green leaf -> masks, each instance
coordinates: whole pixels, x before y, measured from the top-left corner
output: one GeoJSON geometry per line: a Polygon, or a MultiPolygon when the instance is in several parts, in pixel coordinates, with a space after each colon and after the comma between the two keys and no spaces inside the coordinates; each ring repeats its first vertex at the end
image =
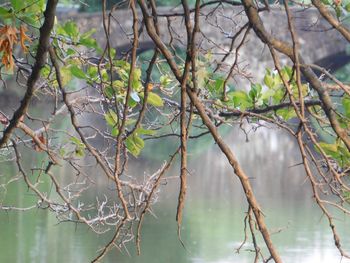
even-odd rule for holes
{"type": "Polygon", "coordinates": [[[72,74],[70,68],[66,67],[62,67],[61,70],[62,85],[65,86],[70,82],[72,78],[72,74]]]}
{"type": "Polygon", "coordinates": [[[134,99],[131,98],[128,100],[128,104],[129,108],[133,108],[137,106],[138,105],[138,101],[137,103],[134,99]]]}
{"type": "Polygon", "coordinates": [[[117,81],[113,81],[113,87],[117,89],[123,89],[126,85],[123,81],[119,80],[115,80],[117,81]]]}
{"type": "Polygon", "coordinates": [[[109,125],[113,127],[115,127],[117,125],[118,121],[118,116],[113,110],[109,110],[104,116],[107,123],[109,125]]]}
{"type": "MultiPolygon", "coordinates": [[[[291,67],[285,66],[281,71],[282,76],[288,81],[293,79],[292,73],[293,75],[293,69],[291,67]]],[[[277,76],[279,77],[278,74],[277,76]]]]}
{"type": "Polygon", "coordinates": [[[42,68],[41,69],[40,73],[42,77],[47,78],[48,78],[51,72],[51,70],[49,66],[47,65],[46,65],[42,68]]]}
{"type": "Polygon", "coordinates": [[[140,80],[141,78],[141,69],[137,68],[135,68],[133,72],[133,79],[136,80],[140,80]]]}
{"type": "Polygon", "coordinates": [[[276,89],[274,95],[272,96],[273,98],[274,103],[280,103],[282,99],[283,99],[285,94],[285,90],[284,85],[282,89],[282,87],[278,89],[276,89]]]}
{"type": "Polygon", "coordinates": [[[1,7],[0,8],[0,16],[4,17],[2,16],[9,14],[10,12],[11,11],[5,8],[1,7]]]}
{"type": "Polygon", "coordinates": [[[43,12],[45,10],[46,4],[46,0],[36,0],[35,3],[35,5],[32,5],[30,8],[37,13],[39,12],[43,12]]]}
{"type": "Polygon", "coordinates": [[[77,147],[75,151],[75,155],[78,157],[84,157],[85,153],[83,148],[77,147]]]}
{"type": "Polygon", "coordinates": [[[215,80],[215,84],[214,88],[215,86],[215,91],[218,92],[222,92],[224,87],[223,84],[224,86],[225,79],[223,78],[219,78],[215,80]]]}
{"type": "Polygon", "coordinates": [[[252,84],[251,87],[251,89],[249,93],[249,96],[254,102],[261,97],[261,93],[262,87],[260,84],[252,84]]]}
{"type": "Polygon", "coordinates": [[[60,156],[64,158],[66,153],[65,149],[64,148],[60,148],[59,153],[60,156]]]}
{"type": "Polygon", "coordinates": [[[320,142],[319,145],[324,151],[326,154],[334,158],[337,158],[338,156],[338,149],[337,144],[329,144],[324,142],[320,142]]]}
{"type": "Polygon", "coordinates": [[[0,8],[0,18],[5,19],[10,18],[14,16],[13,9],[8,9],[1,7],[0,8]]]}
{"type": "Polygon", "coordinates": [[[348,12],[350,12],[350,3],[348,3],[347,5],[346,3],[345,10],[348,12]]]}
{"type": "Polygon", "coordinates": [[[68,48],[66,53],[68,57],[69,56],[76,54],[76,51],[74,49],[70,48],[68,48]]]}
{"type": "Polygon", "coordinates": [[[203,66],[198,69],[196,75],[197,73],[197,82],[199,87],[203,87],[205,83],[209,76],[209,72],[207,68],[208,67],[203,66]]]}
{"type": "Polygon", "coordinates": [[[166,87],[167,85],[171,83],[171,80],[169,76],[167,75],[164,75],[160,76],[160,83],[162,87],[166,87]]]}
{"type": "Polygon", "coordinates": [[[76,39],[79,35],[79,31],[77,26],[75,22],[71,21],[67,21],[64,25],[63,28],[67,35],[71,37],[72,39],[76,39]]]}
{"type": "Polygon", "coordinates": [[[296,114],[293,108],[283,108],[285,109],[280,109],[276,111],[276,114],[282,118],[286,121],[292,118],[296,117],[296,114]]]}
{"type": "Polygon", "coordinates": [[[350,191],[344,190],[343,189],[342,195],[345,200],[345,201],[349,202],[350,196],[350,191]]]}
{"type": "MultiPolygon", "coordinates": [[[[117,57],[116,56],[116,49],[114,48],[110,48],[110,56],[113,58],[117,57]]],[[[101,50],[102,52],[102,49],[101,50]]]]}
{"type": "Polygon", "coordinates": [[[103,69],[99,72],[101,72],[102,80],[104,81],[108,81],[109,79],[109,75],[106,69],[103,69]]]}
{"type": "Polygon", "coordinates": [[[245,110],[247,108],[252,106],[252,101],[251,99],[245,91],[232,91],[234,92],[229,92],[228,95],[229,99],[233,100],[234,104],[235,107],[239,107],[241,110],[245,110]]]}
{"type": "Polygon", "coordinates": [[[144,144],[145,144],[143,139],[142,139],[138,136],[134,136],[134,142],[135,144],[140,150],[144,148],[144,144]]]}
{"type": "Polygon", "coordinates": [[[342,10],[341,6],[336,6],[335,8],[336,14],[338,18],[341,17],[342,13],[342,10]]]}
{"type": "Polygon", "coordinates": [[[133,125],[135,122],[136,124],[136,119],[132,118],[129,118],[127,119],[125,124],[128,126],[133,125]]]}
{"type": "Polygon", "coordinates": [[[142,80],[137,79],[133,79],[132,81],[132,85],[131,85],[134,91],[138,92],[142,90],[143,88],[141,81],[142,80]]]}
{"type": "Polygon", "coordinates": [[[86,32],[81,35],[81,38],[88,38],[97,31],[95,28],[92,29],[86,32]]]}
{"type": "Polygon", "coordinates": [[[244,91],[235,91],[231,92],[234,102],[235,101],[237,101],[237,105],[238,104],[243,101],[247,101],[250,100],[250,99],[246,92],[244,91]]]}
{"type": "Polygon", "coordinates": [[[85,149],[85,144],[76,137],[75,138],[74,136],[70,138],[71,142],[75,145],[76,145],[76,149],[85,149]]]}
{"type": "Polygon", "coordinates": [[[75,144],[79,145],[81,142],[78,138],[73,136],[73,137],[70,138],[71,141],[75,144]]]}
{"type": "Polygon", "coordinates": [[[267,104],[269,103],[270,99],[270,98],[274,96],[275,92],[273,89],[268,89],[267,91],[263,92],[261,97],[264,103],[267,104]]]}
{"type": "Polygon", "coordinates": [[[125,141],[125,143],[126,147],[131,154],[136,157],[140,154],[141,150],[135,146],[135,145],[131,139],[129,139],[129,136],[125,141]]]}
{"type": "Polygon", "coordinates": [[[116,60],[115,62],[115,66],[116,66],[128,72],[130,71],[130,63],[126,62],[128,61],[120,60],[116,60]]]}
{"type": "Polygon", "coordinates": [[[96,40],[90,37],[85,37],[87,38],[81,38],[79,42],[79,44],[80,44],[88,48],[92,48],[96,50],[97,52],[101,53],[102,51],[102,50],[99,46],[96,40]]]}
{"type": "Polygon", "coordinates": [[[112,128],[111,133],[112,136],[117,137],[119,133],[119,128],[115,126],[115,127],[112,128]]]}
{"type": "Polygon", "coordinates": [[[103,90],[106,97],[110,99],[112,99],[114,96],[116,92],[115,93],[115,89],[112,88],[114,87],[108,86],[107,87],[106,86],[104,90],[103,90]]]}
{"type": "Polygon", "coordinates": [[[155,130],[151,130],[140,128],[139,128],[134,132],[137,134],[144,135],[148,135],[152,136],[156,134],[156,131],[155,130]]]}
{"type": "MultiPolygon", "coordinates": [[[[148,95],[147,103],[148,103],[156,107],[160,107],[164,106],[164,103],[162,99],[158,94],[151,92],[149,92],[148,95]]],[[[144,94],[141,92],[137,94],[142,98],[144,98],[144,94]]]]}
{"type": "Polygon", "coordinates": [[[95,78],[97,76],[98,72],[98,68],[95,66],[89,66],[87,70],[87,74],[92,78],[95,78]]]}
{"type": "Polygon", "coordinates": [[[31,25],[32,26],[38,26],[39,24],[39,19],[33,14],[27,14],[27,13],[21,17],[22,20],[27,23],[31,25]]]}
{"type": "Polygon", "coordinates": [[[344,110],[344,115],[348,118],[350,118],[350,98],[349,96],[345,96],[344,98],[343,96],[342,103],[344,110]]]}
{"type": "Polygon", "coordinates": [[[267,74],[266,74],[264,78],[264,83],[268,88],[272,89],[274,86],[274,79],[271,75],[267,74]]]}
{"type": "MultiPolygon", "coordinates": [[[[338,138],[335,143],[331,143],[319,142],[319,146],[320,146],[327,156],[331,157],[336,160],[341,167],[344,168],[344,166],[348,166],[350,161],[350,154],[344,143],[341,139],[338,138]]],[[[317,152],[321,152],[320,151],[317,147],[317,152]]]]}
{"type": "Polygon", "coordinates": [[[74,76],[80,79],[87,79],[87,77],[83,70],[81,70],[78,66],[74,65],[73,64],[70,68],[70,70],[73,76],[74,76]]]}
{"type": "Polygon", "coordinates": [[[347,148],[344,144],[345,143],[342,143],[337,145],[338,149],[337,150],[340,155],[341,156],[342,156],[346,164],[348,164],[350,161],[350,153],[347,148]]]}
{"type": "Polygon", "coordinates": [[[11,4],[15,11],[16,12],[22,11],[26,6],[26,1],[20,0],[11,0],[11,4]]]}
{"type": "Polygon", "coordinates": [[[130,153],[136,157],[141,153],[141,151],[144,147],[144,142],[141,138],[134,134],[130,136],[125,140],[125,144],[130,153]]]}
{"type": "Polygon", "coordinates": [[[123,69],[119,69],[118,73],[120,78],[121,78],[122,81],[127,82],[128,82],[129,77],[129,73],[128,71],[123,69]]]}

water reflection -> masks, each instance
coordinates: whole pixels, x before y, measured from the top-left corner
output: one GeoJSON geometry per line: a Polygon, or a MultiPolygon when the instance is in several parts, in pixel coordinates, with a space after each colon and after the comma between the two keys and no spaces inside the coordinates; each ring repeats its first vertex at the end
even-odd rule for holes
{"type": "MultiPolygon", "coordinates": [[[[182,237],[189,251],[185,251],[177,239],[175,218],[178,184],[177,179],[170,179],[162,186],[160,201],[155,207],[154,212],[157,218],[147,215],[142,234],[142,256],[136,256],[134,245],[130,244],[121,251],[115,250],[108,255],[104,262],[133,262],[137,263],[190,262],[252,262],[253,255],[249,250],[253,248],[249,242],[237,255],[236,249],[244,238],[244,218],[247,205],[238,181],[215,144],[211,142],[209,146],[201,147],[202,153],[191,157],[190,179],[182,232],[182,237]]],[[[331,232],[325,219],[313,202],[302,167],[296,166],[300,161],[296,146],[291,138],[279,131],[259,131],[249,136],[250,143],[245,142],[246,138],[238,128],[233,128],[226,137],[250,178],[258,198],[261,202],[267,223],[273,233],[273,239],[285,262],[340,262],[340,256],[334,245],[331,232]]],[[[109,240],[109,236],[97,236],[84,226],[64,223],[58,225],[55,216],[43,210],[34,210],[27,212],[0,212],[0,262],[88,262],[95,256],[98,249],[109,240]]],[[[0,192],[3,203],[23,207],[33,204],[35,199],[23,185],[15,184],[10,187],[7,193],[0,192]]],[[[350,234],[349,222],[342,214],[337,214],[339,231],[345,248],[349,248],[350,234]]],[[[143,175],[146,163],[148,171],[153,169],[153,162],[143,160],[131,165],[131,173],[143,175]]],[[[15,168],[9,164],[0,171],[3,176],[15,174],[15,168]]],[[[179,174],[176,166],[166,175],[171,178],[179,174]]],[[[69,171],[61,170],[61,176],[68,175],[69,171]]],[[[341,262],[350,262],[345,259],[341,262]]]]}

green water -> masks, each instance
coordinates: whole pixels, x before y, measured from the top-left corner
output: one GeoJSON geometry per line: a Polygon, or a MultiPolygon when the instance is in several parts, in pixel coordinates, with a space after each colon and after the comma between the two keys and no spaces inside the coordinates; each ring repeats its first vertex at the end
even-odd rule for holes
{"type": "MultiPolygon", "coordinates": [[[[131,243],[121,251],[115,249],[104,258],[103,262],[133,262],[137,263],[188,262],[252,262],[254,254],[248,251],[253,248],[249,241],[237,255],[236,250],[244,238],[243,223],[247,205],[238,182],[215,145],[205,149],[202,154],[192,158],[190,170],[191,174],[183,224],[182,237],[188,250],[184,250],[177,238],[175,215],[178,184],[177,180],[171,179],[161,189],[160,201],[154,206],[155,217],[147,215],[142,233],[141,256],[136,256],[134,244],[131,243]]],[[[300,161],[295,144],[284,135],[278,134],[269,135],[258,133],[252,136],[250,143],[245,143],[243,137],[235,132],[227,138],[246,171],[251,177],[251,181],[266,216],[266,220],[277,248],[285,262],[340,262],[340,255],[335,248],[331,232],[324,217],[313,202],[303,170],[299,167],[287,168],[300,161]],[[285,153],[281,154],[278,147],[283,147],[285,153]]],[[[99,248],[109,241],[111,234],[98,236],[86,227],[69,223],[58,224],[54,214],[46,210],[34,209],[26,212],[0,211],[0,262],[45,262],[49,263],[72,262],[88,262],[96,256],[99,248]]],[[[26,207],[36,203],[32,193],[19,183],[13,183],[6,192],[0,191],[3,205],[15,205],[19,207],[26,207]]],[[[350,222],[339,212],[336,220],[344,249],[350,249],[350,222]]],[[[16,171],[15,166],[2,164],[0,172],[2,176],[15,175],[16,171]]],[[[136,171],[143,172],[147,163],[140,161],[132,168],[136,171]]],[[[58,176],[69,176],[69,170],[55,171],[58,176]]],[[[166,176],[173,177],[179,173],[176,166],[166,176]]],[[[51,185],[43,185],[44,191],[50,191],[51,185]]],[[[259,236],[260,247],[266,251],[259,236]]],[[[28,163],[35,163],[36,159],[28,159],[28,163]]],[[[341,262],[350,262],[344,258],[341,262]]]]}

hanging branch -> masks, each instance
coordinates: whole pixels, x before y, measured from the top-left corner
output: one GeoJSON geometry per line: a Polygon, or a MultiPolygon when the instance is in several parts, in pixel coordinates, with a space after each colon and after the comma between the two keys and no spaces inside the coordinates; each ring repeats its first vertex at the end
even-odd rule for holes
{"type": "Polygon", "coordinates": [[[176,217],[178,233],[178,237],[182,245],[185,246],[181,238],[181,227],[187,187],[187,135],[186,118],[187,96],[186,91],[186,87],[189,77],[191,62],[191,56],[190,52],[191,48],[191,45],[194,45],[192,38],[192,25],[191,25],[189,9],[187,1],[183,0],[182,3],[185,15],[185,23],[187,35],[187,53],[184,71],[183,72],[181,84],[181,103],[180,110],[181,108],[180,119],[180,130],[181,134],[180,145],[181,152],[180,177],[180,188],[179,192],[177,210],[176,217]]]}
{"type": "MultiPolygon", "coordinates": [[[[300,54],[307,43],[298,42],[297,22],[287,0],[281,13],[286,20],[291,42],[283,42],[267,31],[258,13],[270,9],[268,2],[258,3],[252,0],[232,1],[197,1],[192,9],[187,0],[182,0],[182,9],[169,10],[159,15],[155,0],[122,1],[129,4],[127,16],[132,17],[132,33],[114,13],[119,4],[107,12],[107,0],[102,0],[102,29],[93,37],[85,37],[93,32],[80,32],[79,23],[57,24],[57,30],[51,33],[57,1],[48,1],[46,7],[44,23],[40,30],[39,45],[34,61],[29,53],[25,58],[13,52],[13,59],[17,66],[16,83],[25,88],[25,95],[11,120],[0,111],[0,125],[5,127],[0,142],[0,164],[12,160],[17,166],[18,174],[5,180],[0,186],[6,189],[13,182],[23,183],[36,197],[37,204],[28,208],[0,205],[0,210],[26,211],[32,208],[47,209],[56,214],[58,222],[72,222],[86,225],[98,235],[110,233],[108,241],[98,250],[93,262],[101,261],[111,249],[126,249],[126,242],[134,242],[138,255],[141,251],[142,229],[147,213],[154,214],[153,206],[163,185],[174,179],[180,184],[177,199],[176,217],[178,238],[186,249],[181,237],[188,186],[188,158],[189,142],[206,135],[210,136],[224,155],[244,192],[248,208],[244,222],[244,239],[237,252],[251,239],[253,246],[250,250],[253,262],[282,262],[265,221],[264,214],[254,193],[250,179],[235,154],[219,131],[219,126],[239,126],[248,140],[251,132],[263,128],[283,131],[299,145],[300,157],[313,197],[331,228],[335,245],[343,257],[350,257],[343,249],[334,218],[338,211],[350,216],[349,155],[349,86],[320,66],[306,63],[300,54]],[[179,145],[173,155],[164,157],[155,172],[149,173],[149,166],[134,174],[134,164],[140,165],[157,147],[140,155],[146,143],[155,143],[162,138],[173,138],[179,145]],[[246,52],[260,43],[264,44],[274,63],[274,70],[266,69],[264,81],[255,82],[254,77],[261,77],[249,71],[250,59],[246,52]],[[33,95],[43,102],[53,104],[47,114],[28,111],[33,95]],[[125,56],[115,55],[115,49],[119,44],[119,32],[115,25],[119,26],[129,44],[125,56]],[[181,157],[179,176],[164,177],[178,153],[181,157]],[[52,183],[54,196],[42,191],[43,178],[52,183]],[[148,62],[136,57],[148,48],[154,51],[148,62]],[[28,152],[38,159],[35,165],[24,162],[22,157],[28,152]],[[53,165],[69,167],[69,173],[62,178],[53,165]],[[330,135],[334,143],[324,142],[319,130],[330,135]],[[241,77],[251,86],[249,91],[239,86],[241,77]],[[284,54],[294,66],[284,66],[284,54]],[[186,49],[185,59],[177,49],[182,47],[186,49]],[[93,192],[94,200],[89,202],[84,198],[93,192]],[[139,46],[144,39],[149,47],[139,46]],[[267,258],[262,251],[264,245],[267,249],[267,258]],[[252,28],[258,38],[251,38],[252,28]],[[116,45],[113,36],[116,32],[118,41],[116,45]],[[137,10],[136,3],[141,7],[141,12],[137,10]],[[51,59],[46,59],[47,49],[51,59]],[[40,88],[36,84],[40,78],[40,88]],[[24,116],[29,119],[23,123],[24,116]],[[50,34],[53,40],[50,46],[50,34]],[[232,89],[235,80],[237,85],[232,89]]],[[[348,30],[322,3],[312,0],[326,20],[347,38],[348,30]]],[[[24,51],[25,30],[21,27],[21,44],[24,51]]],[[[0,46],[4,46],[4,38],[0,35],[0,46]]],[[[16,33],[12,32],[12,39],[17,38],[16,33]]]]}
{"type": "MultiPolygon", "coordinates": [[[[235,156],[219,134],[216,127],[211,121],[206,112],[206,110],[195,92],[189,87],[187,87],[187,93],[198,112],[204,124],[206,125],[215,141],[228,160],[234,171],[240,180],[248,202],[251,206],[261,233],[270,252],[274,260],[278,263],[282,261],[278,253],[273,244],[259,205],[252,190],[248,177],[243,170],[235,156]]],[[[148,13],[147,8],[143,0],[137,0],[140,6],[144,17],[147,30],[149,35],[167,60],[168,63],[173,73],[179,82],[182,80],[180,70],[178,69],[171,53],[157,35],[154,28],[152,21],[148,13]]]]}
{"type": "Polygon", "coordinates": [[[15,112],[9,124],[5,130],[1,139],[0,140],[0,149],[7,143],[10,138],[12,133],[15,129],[22,118],[26,113],[28,109],[30,102],[35,90],[35,85],[40,76],[40,69],[44,66],[46,59],[46,55],[48,51],[50,43],[50,36],[54,23],[56,8],[58,0],[48,0],[44,14],[45,19],[43,24],[40,29],[40,33],[39,42],[35,59],[35,63],[33,67],[30,75],[27,82],[27,87],[26,92],[23,98],[19,107],[15,112]]]}

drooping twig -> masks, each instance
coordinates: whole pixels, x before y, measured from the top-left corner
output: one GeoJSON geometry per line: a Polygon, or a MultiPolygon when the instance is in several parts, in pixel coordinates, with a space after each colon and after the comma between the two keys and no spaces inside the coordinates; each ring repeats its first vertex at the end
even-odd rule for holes
{"type": "MultiPolygon", "coordinates": [[[[256,199],[247,175],[246,175],[232,151],[220,136],[215,126],[211,121],[206,112],[205,108],[198,97],[195,91],[192,90],[191,87],[187,87],[187,93],[196,109],[197,109],[204,124],[206,125],[215,141],[228,160],[234,171],[240,180],[248,202],[251,206],[255,217],[259,226],[260,231],[271,254],[274,260],[278,263],[282,261],[275,247],[272,242],[259,205],[256,199]]],[[[182,75],[175,62],[171,53],[164,44],[154,30],[154,26],[148,14],[147,8],[143,0],[138,0],[144,17],[147,30],[150,36],[165,57],[173,73],[179,82],[181,83],[182,75]]]]}

